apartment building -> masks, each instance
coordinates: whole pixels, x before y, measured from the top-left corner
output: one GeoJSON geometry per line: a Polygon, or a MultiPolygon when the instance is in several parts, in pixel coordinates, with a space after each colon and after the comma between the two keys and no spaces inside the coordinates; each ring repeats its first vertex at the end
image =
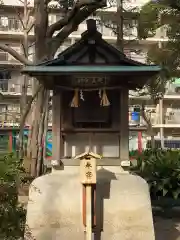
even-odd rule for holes
{"type": "MultiPolygon", "coordinates": [[[[173,84],[167,86],[167,92],[162,103],[159,105],[153,106],[148,96],[141,98],[133,93],[130,94],[130,108],[129,115],[130,129],[134,131],[130,133],[130,147],[135,148],[137,147],[137,131],[146,131],[146,123],[135,110],[144,101],[147,111],[151,116],[154,131],[158,134],[160,133],[168,137],[173,137],[173,132],[177,135],[180,134],[180,122],[179,118],[180,114],[180,101],[179,88],[178,79],[173,86],[173,84]]],[[[20,73],[21,64],[9,54],[0,50],[0,127],[11,125],[12,126],[17,126],[19,121],[20,114],[20,108],[19,104],[21,95],[21,85],[23,76],[20,73]]],[[[126,13],[124,17],[124,52],[128,57],[141,62],[146,62],[147,50],[150,45],[156,42],[167,41],[164,29],[159,29],[155,37],[144,40],[138,40],[137,28],[137,24],[135,20],[130,20],[130,14],[134,14],[141,6],[147,2],[146,0],[126,0],[123,6],[126,10],[126,13]]],[[[9,1],[8,4],[1,6],[0,17],[0,43],[7,44],[20,53],[22,50],[21,41],[23,37],[23,31],[22,26],[15,10],[15,6],[10,5],[9,1]]],[[[109,25],[108,19],[112,19],[116,15],[117,7],[117,2],[115,0],[111,2],[111,7],[97,13],[96,17],[98,25],[98,29],[102,34],[104,39],[116,46],[116,36],[113,30],[108,27],[109,25]],[[105,21],[106,25],[100,21],[100,17],[105,21]]],[[[61,46],[58,52],[61,52],[74,43],[81,37],[81,33],[86,30],[86,23],[81,23],[77,31],[76,31],[71,34],[63,46],[61,46]]],[[[49,17],[49,22],[52,23],[56,21],[60,17],[59,12],[53,8],[49,17]]],[[[23,5],[17,0],[15,5],[19,12],[23,12],[23,5]]],[[[29,97],[31,97],[32,91],[32,79],[29,79],[28,92],[29,97]]],[[[33,58],[33,46],[29,48],[29,59],[33,58]]],[[[29,38],[30,44],[33,43],[34,35],[32,30],[29,38]]]]}

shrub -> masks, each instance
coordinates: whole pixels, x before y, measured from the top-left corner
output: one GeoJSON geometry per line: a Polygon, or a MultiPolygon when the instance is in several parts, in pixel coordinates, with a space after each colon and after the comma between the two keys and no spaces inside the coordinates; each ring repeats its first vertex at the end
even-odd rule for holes
{"type": "Polygon", "coordinates": [[[18,203],[18,188],[19,186],[24,180],[25,173],[23,167],[22,169],[21,163],[12,155],[14,154],[9,154],[7,155],[2,157],[1,155],[0,160],[0,239],[6,240],[13,240],[18,239],[23,236],[24,232],[25,216],[25,212],[24,208],[20,205],[18,203]]]}
{"type": "Polygon", "coordinates": [[[130,152],[129,150],[129,155],[130,159],[136,159],[136,157],[140,154],[142,154],[138,151],[140,150],[131,150],[130,152]]]}
{"type": "Polygon", "coordinates": [[[155,149],[151,149],[149,150],[145,150],[142,154],[137,156],[137,165],[131,168],[147,181],[149,185],[151,196],[153,199],[157,199],[160,197],[165,196],[171,198],[177,199],[180,195],[180,152],[176,150],[167,150],[155,149]]]}

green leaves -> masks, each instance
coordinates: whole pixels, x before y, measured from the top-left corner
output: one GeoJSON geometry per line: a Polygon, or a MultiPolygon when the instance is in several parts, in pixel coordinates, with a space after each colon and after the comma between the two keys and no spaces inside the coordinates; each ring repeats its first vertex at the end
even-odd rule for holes
{"type": "Polygon", "coordinates": [[[168,69],[169,77],[179,77],[179,71],[176,71],[180,65],[180,26],[179,28],[180,22],[180,0],[173,1],[169,0],[160,0],[158,1],[152,1],[143,6],[140,12],[139,23],[139,38],[145,39],[149,37],[153,37],[157,32],[157,38],[168,38],[168,41],[161,42],[161,46],[157,43],[153,44],[148,50],[148,59],[149,61],[159,65],[164,66],[168,69]]]}
{"type": "Polygon", "coordinates": [[[180,9],[180,1],[178,0],[164,0],[164,2],[172,8],[179,11],[180,9]]]}
{"type": "Polygon", "coordinates": [[[162,22],[159,21],[159,14],[168,10],[168,7],[165,5],[158,2],[153,1],[148,3],[143,6],[140,12],[139,21],[139,30],[138,28],[139,36],[140,38],[145,39],[149,37],[153,37],[155,34],[157,29],[161,26],[162,26],[162,22]]]}
{"type": "Polygon", "coordinates": [[[172,191],[173,197],[175,199],[177,199],[180,195],[180,189],[175,189],[177,190],[172,191]]]}
{"type": "Polygon", "coordinates": [[[160,197],[164,196],[176,199],[180,196],[180,153],[179,151],[167,150],[149,149],[151,150],[145,150],[142,154],[137,157],[137,166],[133,167],[133,171],[134,170],[148,182],[152,198],[158,199],[160,197]]]}
{"type": "Polygon", "coordinates": [[[13,239],[13,240],[18,239],[23,236],[25,219],[25,211],[18,203],[18,188],[24,176],[24,170],[21,165],[19,161],[12,155],[14,154],[9,154],[5,156],[0,156],[0,239],[8,240],[13,239]]]}

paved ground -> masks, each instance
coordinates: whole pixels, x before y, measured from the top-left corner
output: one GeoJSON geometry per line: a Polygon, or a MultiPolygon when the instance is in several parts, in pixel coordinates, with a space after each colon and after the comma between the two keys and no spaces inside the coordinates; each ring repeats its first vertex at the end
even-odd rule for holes
{"type": "Polygon", "coordinates": [[[28,196],[19,196],[18,198],[20,203],[26,206],[28,201],[28,196]]]}
{"type": "Polygon", "coordinates": [[[180,216],[179,219],[164,219],[159,217],[155,217],[154,219],[154,223],[156,238],[156,240],[180,240],[180,216]]]}

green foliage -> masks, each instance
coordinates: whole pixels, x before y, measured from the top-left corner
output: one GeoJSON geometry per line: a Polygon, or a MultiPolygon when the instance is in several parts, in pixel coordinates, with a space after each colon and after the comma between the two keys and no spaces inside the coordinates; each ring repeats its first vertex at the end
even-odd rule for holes
{"type": "Polygon", "coordinates": [[[139,156],[139,151],[137,150],[133,150],[129,151],[129,156],[132,158],[136,158],[137,156],[138,154],[139,156]]]}
{"type": "Polygon", "coordinates": [[[180,10],[180,0],[160,0],[169,6],[173,9],[178,10],[180,10]]]}
{"type": "Polygon", "coordinates": [[[166,33],[169,40],[167,42],[163,42],[160,46],[156,43],[151,46],[148,51],[148,59],[149,61],[159,65],[164,66],[168,69],[170,77],[179,77],[179,71],[177,69],[180,65],[180,41],[179,43],[180,30],[179,26],[180,20],[180,0],[173,1],[167,0],[158,0],[145,4],[140,12],[139,23],[139,37],[145,39],[151,37],[155,35],[157,29],[161,27],[164,30],[166,30],[166,33]]]}
{"type": "MultiPolygon", "coordinates": [[[[161,45],[155,42],[154,44],[149,45],[148,49],[147,58],[148,62],[152,64],[156,64],[162,67],[162,70],[160,74],[146,84],[145,89],[143,89],[140,95],[144,95],[148,94],[154,102],[158,99],[163,97],[166,91],[167,83],[172,81],[173,77],[179,76],[179,72],[177,69],[179,62],[179,53],[180,51],[174,50],[174,42],[170,41],[168,42],[161,42],[161,45]]],[[[168,34],[173,24],[177,22],[177,11],[173,9],[170,5],[168,1],[164,0],[151,1],[144,5],[140,11],[139,20],[139,28],[138,30],[139,38],[144,39],[155,36],[157,29],[160,33],[163,27],[163,31],[167,31],[167,35],[168,34]]]]}
{"type": "Polygon", "coordinates": [[[13,240],[18,239],[23,236],[24,231],[25,215],[25,211],[22,206],[18,204],[18,188],[24,179],[25,174],[24,170],[21,165],[21,163],[11,154],[4,156],[0,156],[0,239],[6,240],[13,240]]]}
{"type": "Polygon", "coordinates": [[[157,199],[160,197],[164,196],[176,199],[180,197],[180,152],[176,150],[165,150],[153,149],[155,150],[149,149],[151,150],[145,150],[141,155],[137,155],[137,166],[131,168],[135,171],[147,181],[149,185],[151,195],[153,199],[157,199]]]}
{"type": "Polygon", "coordinates": [[[156,103],[156,100],[163,97],[165,93],[166,89],[167,82],[171,81],[168,79],[169,73],[164,67],[159,75],[152,78],[151,79],[139,93],[140,97],[141,96],[149,94],[154,103],[156,103]]]}
{"type": "Polygon", "coordinates": [[[140,11],[139,22],[139,37],[143,39],[146,39],[147,37],[151,37],[155,35],[156,31],[156,29],[160,27],[160,22],[158,21],[159,13],[160,11],[165,10],[163,9],[167,7],[156,2],[150,2],[148,3],[142,7],[142,10],[140,11]]]}

